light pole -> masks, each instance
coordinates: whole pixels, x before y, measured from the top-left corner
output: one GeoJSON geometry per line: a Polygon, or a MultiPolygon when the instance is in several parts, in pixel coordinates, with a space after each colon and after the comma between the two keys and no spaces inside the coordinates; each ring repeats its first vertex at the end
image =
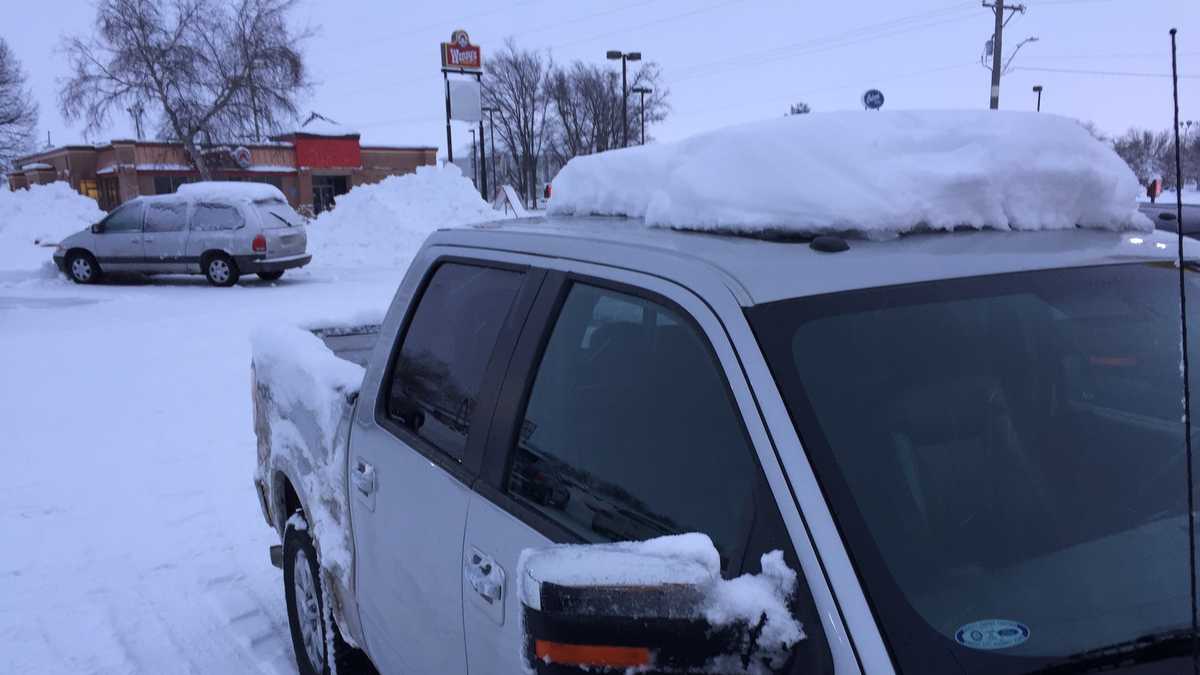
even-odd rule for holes
{"type": "Polygon", "coordinates": [[[627,101],[628,97],[627,74],[627,61],[641,61],[641,52],[623,52],[619,50],[608,50],[605,56],[610,60],[620,60],[622,65],[622,100],[623,122],[623,143],[622,147],[628,147],[628,118],[627,101]]]}
{"type": "Polygon", "coordinates": [[[644,100],[646,94],[652,93],[652,89],[642,86],[632,88],[632,92],[640,94],[640,125],[641,135],[640,144],[645,145],[645,113],[644,100]]]}
{"type": "Polygon", "coordinates": [[[1034,85],[1032,90],[1037,96],[1036,111],[1040,112],[1040,104],[1042,95],[1043,87],[1042,85],[1034,85]]]}
{"type": "Polygon", "coordinates": [[[491,183],[493,189],[498,189],[497,178],[495,163],[496,153],[494,140],[494,130],[495,132],[493,113],[499,112],[499,107],[484,107],[482,110],[488,114],[491,149],[491,183]]]}
{"type": "Polygon", "coordinates": [[[478,156],[476,144],[476,129],[469,129],[469,133],[471,134],[472,142],[471,151],[472,149],[472,166],[473,180],[477,186],[479,185],[478,168],[478,156]]]}

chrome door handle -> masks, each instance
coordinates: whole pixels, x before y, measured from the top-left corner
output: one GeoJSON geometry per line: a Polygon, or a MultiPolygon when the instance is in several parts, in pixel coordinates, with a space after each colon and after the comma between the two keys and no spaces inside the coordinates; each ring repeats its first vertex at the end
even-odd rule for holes
{"type": "Polygon", "coordinates": [[[471,586],[482,598],[489,605],[500,602],[503,596],[503,589],[505,576],[502,568],[496,564],[490,557],[474,548],[469,555],[464,568],[464,576],[471,586]]]}
{"type": "Polygon", "coordinates": [[[351,474],[351,478],[357,490],[364,496],[369,496],[376,490],[377,484],[376,475],[374,467],[370,464],[361,460],[355,460],[351,474]]]}
{"type": "Polygon", "coordinates": [[[152,242],[155,240],[152,238],[144,238],[143,241],[146,242],[152,242]]]}

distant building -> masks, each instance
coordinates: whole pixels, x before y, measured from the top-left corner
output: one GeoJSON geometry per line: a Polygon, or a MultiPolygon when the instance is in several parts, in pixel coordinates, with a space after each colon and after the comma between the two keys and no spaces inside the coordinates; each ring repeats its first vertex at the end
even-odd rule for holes
{"type": "MultiPolygon", "coordinates": [[[[216,180],[252,181],[268,183],[280,188],[294,207],[318,213],[332,207],[335,197],[355,186],[376,182],[388,176],[414,172],[417,166],[436,164],[435,146],[361,146],[359,133],[339,126],[315,112],[298,130],[273,137],[270,143],[215,145],[202,148],[216,180]]],[[[135,196],[173,193],[180,184],[199,180],[199,174],[192,166],[181,143],[137,140],[114,140],[106,144],[61,146],[18,158],[8,180],[11,190],[57,181],[68,182],[77,192],[97,199],[101,208],[109,210],[135,196]]]]}

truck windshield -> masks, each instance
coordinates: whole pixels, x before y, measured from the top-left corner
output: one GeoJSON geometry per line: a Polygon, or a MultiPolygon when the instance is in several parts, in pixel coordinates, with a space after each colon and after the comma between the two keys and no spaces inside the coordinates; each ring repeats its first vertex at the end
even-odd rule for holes
{"type": "MultiPolygon", "coordinates": [[[[1137,650],[1137,658],[1112,657],[1138,644],[1191,627],[1187,504],[1188,478],[1184,439],[1177,269],[1172,264],[1135,264],[1019,273],[864,290],[768,303],[747,311],[897,665],[902,672],[1008,674],[1050,672],[1178,673],[1191,659],[1187,641],[1170,640],[1178,649],[1137,650]]],[[[1200,306],[1197,280],[1188,280],[1189,309],[1200,306]]],[[[1200,311],[1188,311],[1192,337],[1200,327],[1200,311]]]]}

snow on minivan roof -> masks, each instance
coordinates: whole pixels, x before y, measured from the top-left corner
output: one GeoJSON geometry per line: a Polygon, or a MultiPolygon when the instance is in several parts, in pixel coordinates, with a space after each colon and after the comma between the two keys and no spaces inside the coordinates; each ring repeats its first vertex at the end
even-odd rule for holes
{"type": "Polygon", "coordinates": [[[910,232],[953,229],[1044,230],[1083,228],[1150,231],[1153,224],[1137,211],[1138,180],[1111,147],[1095,139],[1077,121],[1045,113],[998,111],[867,111],[802,114],[721,129],[676,142],[654,144],[576,157],[555,176],[548,211],[553,215],[617,215],[642,219],[646,225],[683,229],[756,233],[781,231],[794,234],[853,233],[875,238],[910,232]]]}
{"type": "Polygon", "coordinates": [[[204,181],[192,183],[186,183],[179,186],[177,194],[189,198],[200,200],[271,201],[275,200],[287,202],[284,195],[279,188],[272,185],[262,183],[227,181],[204,181]]]}

